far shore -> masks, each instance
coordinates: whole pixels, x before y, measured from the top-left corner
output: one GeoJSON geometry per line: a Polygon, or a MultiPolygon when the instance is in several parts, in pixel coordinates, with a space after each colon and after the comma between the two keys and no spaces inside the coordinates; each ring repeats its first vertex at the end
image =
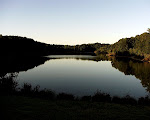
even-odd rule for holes
{"type": "Polygon", "coordinates": [[[135,56],[121,56],[113,54],[109,54],[111,53],[107,54],[106,55],[106,56],[111,57],[125,58],[129,58],[136,61],[142,62],[146,62],[150,63],[150,60],[148,59],[141,59],[135,56]]]}

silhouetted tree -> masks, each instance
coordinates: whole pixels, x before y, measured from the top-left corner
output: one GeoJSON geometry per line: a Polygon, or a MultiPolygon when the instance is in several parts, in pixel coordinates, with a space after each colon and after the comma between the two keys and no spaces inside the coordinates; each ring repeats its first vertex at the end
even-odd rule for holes
{"type": "Polygon", "coordinates": [[[18,83],[16,79],[14,78],[16,78],[18,74],[16,73],[11,73],[7,74],[5,76],[1,77],[0,78],[0,94],[1,94],[9,95],[10,93],[10,95],[16,92],[17,90],[18,83]]]}
{"type": "Polygon", "coordinates": [[[149,34],[150,32],[150,28],[149,27],[147,31],[148,31],[149,34]]]}

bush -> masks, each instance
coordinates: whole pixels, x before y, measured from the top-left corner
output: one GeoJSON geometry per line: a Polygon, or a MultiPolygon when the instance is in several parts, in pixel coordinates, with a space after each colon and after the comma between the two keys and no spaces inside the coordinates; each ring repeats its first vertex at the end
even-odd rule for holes
{"type": "Polygon", "coordinates": [[[18,74],[14,73],[15,74],[11,73],[10,74],[6,74],[4,77],[0,77],[0,93],[4,95],[8,94],[11,95],[9,94],[14,94],[17,90],[18,83],[15,78],[16,78],[16,75],[18,74]]]}
{"type": "Polygon", "coordinates": [[[83,96],[82,98],[81,96],[81,101],[91,101],[92,99],[92,97],[90,96],[83,96]]]}
{"type": "Polygon", "coordinates": [[[50,100],[54,100],[56,97],[55,91],[54,93],[52,90],[50,90],[45,89],[38,92],[38,97],[43,98],[49,99],[50,100]]]}
{"type": "Polygon", "coordinates": [[[75,95],[63,93],[59,93],[57,96],[57,99],[60,100],[74,100],[75,97],[73,96],[75,95]]]}
{"type": "Polygon", "coordinates": [[[141,105],[150,105],[150,101],[149,96],[145,96],[147,97],[142,97],[138,99],[138,104],[141,105]]]}
{"type": "Polygon", "coordinates": [[[137,100],[129,95],[124,96],[126,97],[121,98],[121,102],[124,104],[126,104],[137,105],[137,100]]]}
{"type": "Polygon", "coordinates": [[[113,103],[117,103],[121,104],[121,100],[122,101],[120,97],[116,96],[113,96],[112,101],[113,103]]]}
{"type": "Polygon", "coordinates": [[[101,92],[102,91],[96,91],[98,92],[94,94],[96,95],[92,96],[92,101],[101,102],[111,102],[111,98],[109,94],[101,92]]]}
{"type": "Polygon", "coordinates": [[[21,89],[21,93],[24,95],[29,95],[33,94],[32,87],[32,85],[27,83],[24,83],[24,84],[21,89]]]}

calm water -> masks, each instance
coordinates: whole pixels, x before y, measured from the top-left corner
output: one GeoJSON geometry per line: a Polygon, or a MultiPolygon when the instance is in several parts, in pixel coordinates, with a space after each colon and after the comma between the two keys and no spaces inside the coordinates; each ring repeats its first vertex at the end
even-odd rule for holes
{"type": "Polygon", "coordinates": [[[92,95],[98,90],[109,93],[112,95],[124,96],[128,94],[137,98],[143,96],[147,95],[148,93],[149,86],[146,86],[150,79],[149,73],[147,73],[150,68],[150,64],[146,65],[143,63],[139,63],[129,60],[123,61],[125,60],[118,60],[114,58],[107,58],[103,57],[103,56],[98,58],[93,56],[77,55],[57,55],[53,56],[48,56],[50,59],[43,64],[28,70],[27,71],[19,72],[18,78],[20,86],[24,84],[22,83],[30,83],[34,86],[39,85],[41,89],[45,88],[53,90],[57,93],[63,92],[68,93],[70,93],[79,96],[88,95],[92,95]],[[142,70],[142,75],[138,73],[141,73],[142,70]],[[145,79],[147,80],[145,83],[145,79]]]}

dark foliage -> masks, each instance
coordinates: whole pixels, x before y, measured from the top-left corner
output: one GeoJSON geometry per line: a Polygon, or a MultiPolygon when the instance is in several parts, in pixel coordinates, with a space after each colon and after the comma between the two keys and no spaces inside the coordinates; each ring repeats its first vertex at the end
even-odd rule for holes
{"type": "Polygon", "coordinates": [[[112,99],[113,104],[114,103],[118,103],[121,104],[122,102],[121,103],[121,98],[117,96],[113,96],[112,99]]]}
{"type": "Polygon", "coordinates": [[[81,101],[92,101],[92,96],[83,96],[82,98],[81,96],[81,101]]]}
{"type": "Polygon", "coordinates": [[[33,93],[32,89],[32,85],[27,83],[24,83],[24,84],[21,89],[21,93],[24,95],[32,95],[33,93]]]}
{"type": "Polygon", "coordinates": [[[145,96],[147,97],[142,97],[138,99],[138,104],[141,105],[150,105],[150,100],[149,96],[145,96]]]}
{"type": "Polygon", "coordinates": [[[149,33],[144,33],[140,35],[134,36],[136,37],[127,38],[123,38],[118,41],[119,42],[114,43],[114,44],[99,48],[95,53],[97,54],[104,53],[108,53],[109,55],[124,56],[133,56],[137,57],[144,58],[143,61],[150,61],[150,33],[148,32],[149,33]]]}
{"type": "Polygon", "coordinates": [[[46,89],[42,90],[40,90],[40,86],[38,85],[33,88],[32,89],[32,85],[27,83],[24,83],[24,84],[21,89],[21,91],[18,91],[20,94],[21,95],[35,97],[47,99],[52,100],[54,100],[56,96],[54,92],[50,90],[46,89]]]}
{"type": "Polygon", "coordinates": [[[5,76],[1,77],[0,78],[0,94],[3,95],[8,95],[15,94],[15,93],[17,90],[18,83],[15,78],[16,78],[17,73],[13,73],[15,74],[12,73],[10,74],[6,74],[5,76]]]}
{"type": "Polygon", "coordinates": [[[35,56],[39,56],[48,54],[47,51],[46,44],[44,43],[42,43],[35,41],[32,39],[24,37],[14,36],[1,36],[0,39],[0,55],[4,55],[6,56],[11,55],[16,56],[14,55],[20,56],[24,55],[24,56],[26,55],[31,56],[29,55],[35,56]]]}
{"type": "Polygon", "coordinates": [[[94,56],[94,51],[101,47],[107,46],[108,44],[95,43],[91,44],[73,45],[62,45],[48,44],[35,41],[32,39],[24,37],[14,36],[2,36],[1,34],[0,39],[0,55],[7,56],[13,55],[20,56],[39,56],[55,54],[93,54],[94,56]]]}
{"type": "Polygon", "coordinates": [[[124,96],[126,97],[121,98],[121,102],[124,104],[126,104],[137,105],[137,100],[134,98],[128,95],[124,96]]]}
{"type": "Polygon", "coordinates": [[[45,90],[42,90],[36,93],[34,93],[34,96],[41,98],[52,100],[56,99],[56,95],[55,92],[54,92],[51,90],[43,89],[45,90]]]}
{"type": "Polygon", "coordinates": [[[102,91],[96,91],[98,92],[94,94],[96,95],[92,96],[92,101],[101,102],[111,102],[111,98],[109,94],[101,92],[102,91]]]}
{"type": "Polygon", "coordinates": [[[59,93],[57,96],[57,99],[60,100],[74,100],[75,97],[73,96],[75,95],[63,93],[59,93]]]}

